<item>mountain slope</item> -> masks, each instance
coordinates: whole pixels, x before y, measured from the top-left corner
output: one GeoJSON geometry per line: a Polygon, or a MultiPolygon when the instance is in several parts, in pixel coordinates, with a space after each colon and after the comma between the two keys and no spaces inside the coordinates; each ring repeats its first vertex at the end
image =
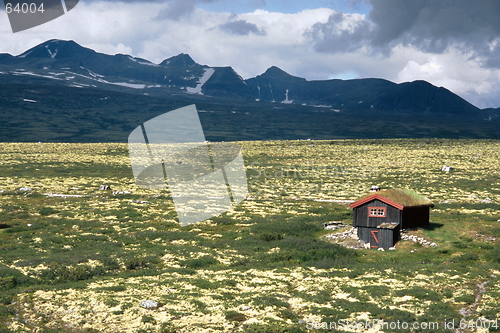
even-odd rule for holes
{"type": "Polygon", "coordinates": [[[454,114],[470,116],[476,116],[480,110],[476,107],[444,88],[434,86],[424,81],[417,81],[398,84],[382,79],[328,80],[320,81],[310,81],[290,75],[276,67],[271,67],[263,74],[246,81],[259,100],[266,101],[324,106],[339,110],[350,109],[379,110],[401,112],[424,112],[454,114]]]}
{"type": "Polygon", "coordinates": [[[427,137],[458,138],[485,138],[500,139],[500,109],[480,110],[443,87],[436,87],[423,80],[398,84],[382,79],[331,80],[311,81],[291,75],[274,66],[255,78],[245,80],[230,67],[212,67],[198,64],[186,53],[166,59],[157,65],[147,60],[122,54],[108,55],[83,47],[72,41],[49,40],[17,56],[0,53],[0,141],[98,142],[109,141],[124,142],[131,130],[150,118],[188,104],[196,104],[208,140],[218,141],[245,140],[369,138],[427,137]]]}
{"type": "Polygon", "coordinates": [[[49,84],[54,80],[38,77],[32,84],[0,83],[0,142],[126,142],[131,131],[146,121],[169,111],[191,104],[196,104],[207,141],[273,140],[365,138],[471,138],[500,139],[499,121],[448,116],[441,114],[397,113],[379,110],[375,116],[368,116],[365,110],[351,110],[347,112],[336,112],[326,108],[277,103],[234,100],[193,94],[174,95],[170,98],[161,98],[93,88],[80,88],[49,84]]]}
{"type": "Polygon", "coordinates": [[[68,85],[72,85],[116,90],[118,85],[124,92],[128,88],[130,92],[152,94],[156,96],[170,97],[172,93],[183,93],[214,96],[235,99],[328,107],[339,111],[356,110],[429,113],[439,113],[472,117],[482,117],[480,110],[443,87],[436,87],[424,81],[417,81],[398,84],[383,79],[329,80],[309,81],[289,74],[274,66],[270,67],[266,72],[253,78],[244,80],[230,67],[212,67],[198,64],[187,54],[182,54],[166,59],[159,64],[155,64],[147,60],[122,54],[106,55],[81,46],[73,41],[50,40],[28,50],[16,57],[6,54],[0,54],[0,72],[17,76],[39,76],[61,81],[68,85]]]}
{"type": "MultiPolygon", "coordinates": [[[[27,75],[66,80],[68,85],[72,84],[105,88],[105,85],[117,85],[134,89],[153,88],[165,88],[169,94],[173,90],[179,92],[190,92],[189,88],[196,88],[209,66],[198,65],[189,55],[183,54],[164,60],[161,64],[155,64],[147,60],[122,54],[110,55],[103,54],[81,46],[73,41],[50,40],[28,50],[20,55],[15,57],[4,55],[0,56],[0,69],[3,68],[17,75],[27,75]],[[30,74],[23,73],[20,68],[30,74]]],[[[243,98],[255,98],[249,89],[242,89],[246,84],[233,70],[229,71],[225,68],[214,68],[217,77],[225,78],[231,83],[225,84],[216,83],[211,87],[206,88],[215,95],[226,95],[243,98]]],[[[203,88],[198,92],[203,95],[203,88]]]]}

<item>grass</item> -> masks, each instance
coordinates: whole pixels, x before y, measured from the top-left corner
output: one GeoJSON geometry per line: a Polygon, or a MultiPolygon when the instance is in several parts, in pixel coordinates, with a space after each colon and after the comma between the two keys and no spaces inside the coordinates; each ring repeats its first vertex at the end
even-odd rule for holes
{"type": "Polygon", "coordinates": [[[250,183],[250,197],[232,210],[203,222],[184,227],[178,225],[169,193],[141,189],[135,186],[129,169],[125,146],[120,144],[0,144],[0,224],[0,327],[20,332],[34,329],[82,332],[114,330],[173,332],[177,331],[292,332],[309,331],[304,323],[370,319],[413,322],[425,320],[462,319],[459,310],[474,303],[478,283],[488,282],[476,311],[466,319],[498,319],[500,260],[500,215],[500,172],[496,167],[500,158],[500,143],[493,141],[456,140],[342,140],[321,141],[241,142],[250,183]],[[411,232],[437,243],[437,247],[425,247],[412,242],[399,242],[396,251],[351,250],[323,240],[330,231],[323,229],[322,223],[332,221],[351,222],[352,214],[346,203],[337,203],[330,200],[354,200],[365,194],[372,184],[387,188],[410,188],[434,201],[430,227],[411,232]],[[140,302],[147,299],[155,300],[163,306],[156,309],[141,309],[140,302]],[[455,172],[445,174],[440,171],[443,164],[455,165],[455,172]],[[50,197],[46,193],[77,194],[82,197],[50,197]],[[132,194],[114,195],[113,190],[130,190],[132,194]],[[101,184],[109,184],[113,191],[99,191],[101,184]],[[20,187],[31,187],[30,191],[20,191],[20,187]]]}

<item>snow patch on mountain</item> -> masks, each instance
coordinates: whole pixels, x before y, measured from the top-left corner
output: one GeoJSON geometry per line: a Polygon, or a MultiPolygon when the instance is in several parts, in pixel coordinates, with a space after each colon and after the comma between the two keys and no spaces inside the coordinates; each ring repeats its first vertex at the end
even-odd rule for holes
{"type": "Polygon", "coordinates": [[[58,52],[58,50],[57,48],[54,52],[49,49],[49,45],[45,45],[45,47],[47,50],[52,59],[54,59],[56,56],[58,52]]]}
{"type": "Polygon", "coordinates": [[[159,65],[149,62],[141,61],[133,57],[129,56],[128,57],[129,59],[135,62],[140,64],[145,65],[156,67],[159,67],[159,65]]]}
{"type": "Polygon", "coordinates": [[[19,55],[18,58],[24,58],[28,55],[32,53],[32,51],[29,52],[24,54],[19,55]]]}
{"type": "Polygon", "coordinates": [[[11,74],[14,75],[27,75],[39,77],[46,78],[54,79],[59,80],[63,80],[54,76],[36,74],[32,72],[23,70],[24,69],[17,69],[17,71],[11,71],[11,74]]]}
{"type": "Polygon", "coordinates": [[[195,88],[189,87],[186,88],[186,89],[188,93],[197,94],[203,95],[202,90],[203,85],[210,79],[213,74],[214,74],[215,70],[214,68],[206,68],[203,75],[199,80],[196,87],[195,88]]]}
{"type": "Polygon", "coordinates": [[[101,78],[98,78],[94,80],[101,83],[102,83],[114,85],[121,86],[129,88],[138,89],[142,89],[146,88],[146,85],[144,84],[138,84],[123,82],[112,82],[105,80],[101,78]]]}
{"type": "Polygon", "coordinates": [[[281,102],[284,104],[292,104],[293,102],[293,100],[289,100],[289,91],[290,90],[286,89],[285,98],[286,99],[281,102]]]}

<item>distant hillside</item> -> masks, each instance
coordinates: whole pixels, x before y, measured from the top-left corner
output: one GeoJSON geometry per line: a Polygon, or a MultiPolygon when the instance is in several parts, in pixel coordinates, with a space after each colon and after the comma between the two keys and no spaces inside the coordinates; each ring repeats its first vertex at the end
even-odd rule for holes
{"type": "Polygon", "coordinates": [[[318,81],[308,81],[304,79],[292,76],[276,67],[271,67],[263,74],[251,79],[245,80],[259,100],[322,106],[337,109],[379,110],[401,112],[440,113],[475,116],[479,111],[479,109],[443,87],[436,87],[424,81],[417,81],[398,84],[381,79],[332,80],[318,81]]]}
{"type": "Polygon", "coordinates": [[[80,88],[46,84],[52,79],[37,78],[30,84],[17,84],[0,82],[0,142],[126,142],[128,136],[133,129],[149,119],[177,108],[196,103],[207,140],[213,141],[272,140],[286,139],[401,138],[489,138],[500,139],[499,122],[471,118],[465,119],[444,115],[407,113],[397,114],[385,111],[378,111],[375,116],[367,116],[365,109],[339,112],[326,108],[252,101],[235,103],[233,99],[203,96],[194,94],[174,95],[170,98],[161,98],[93,88],[80,88]]]}

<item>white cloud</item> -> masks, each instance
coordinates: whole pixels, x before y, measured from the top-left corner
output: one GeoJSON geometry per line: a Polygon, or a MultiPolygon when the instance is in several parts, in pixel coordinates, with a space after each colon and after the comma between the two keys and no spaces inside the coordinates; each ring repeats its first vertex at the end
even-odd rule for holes
{"type": "Polygon", "coordinates": [[[442,86],[465,98],[479,107],[486,107],[493,106],[490,102],[481,100],[481,96],[489,96],[493,91],[498,89],[499,85],[498,77],[500,74],[500,70],[484,68],[481,59],[473,56],[471,53],[464,53],[455,48],[451,47],[445,53],[439,54],[426,54],[417,50],[413,49],[411,54],[419,54],[419,60],[414,60],[409,58],[405,66],[400,71],[395,79],[396,82],[402,82],[418,80],[425,80],[437,86],[442,86]]]}
{"type": "MultiPolygon", "coordinates": [[[[409,43],[399,42],[395,39],[384,45],[384,52],[377,52],[368,32],[377,33],[369,16],[361,14],[346,14],[327,8],[312,9],[290,14],[261,10],[237,15],[223,12],[211,12],[197,7],[173,18],[159,13],[166,13],[171,3],[159,2],[80,2],[77,7],[64,16],[38,27],[16,34],[11,33],[5,12],[0,12],[5,18],[0,19],[0,51],[18,55],[27,49],[52,38],[71,39],[82,45],[107,54],[124,53],[144,58],[156,63],[180,53],[188,53],[199,63],[214,66],[231,66],[246,79],[262,73],[271,66],[277,66],[293,75],[314,79],[344,78],[348,76],[385,78],[396,82],[426,80],[436,85],[445,87],[479,106],[500,106],[500,98],[495,93],[500,87],[500,73],[498,69],[485,67],[490,58],[481,58],[482,54],[459,48],[459,44],[450,44],[441,52],[430,52],[409,43]],[[220,29],[229,22],[246,22],[242,27],[251,32],[245,35],[243,30],[220,29]]],[[[488,48],[491,52],[500,49],[498,39],[491,39],[488,48]]]]}

